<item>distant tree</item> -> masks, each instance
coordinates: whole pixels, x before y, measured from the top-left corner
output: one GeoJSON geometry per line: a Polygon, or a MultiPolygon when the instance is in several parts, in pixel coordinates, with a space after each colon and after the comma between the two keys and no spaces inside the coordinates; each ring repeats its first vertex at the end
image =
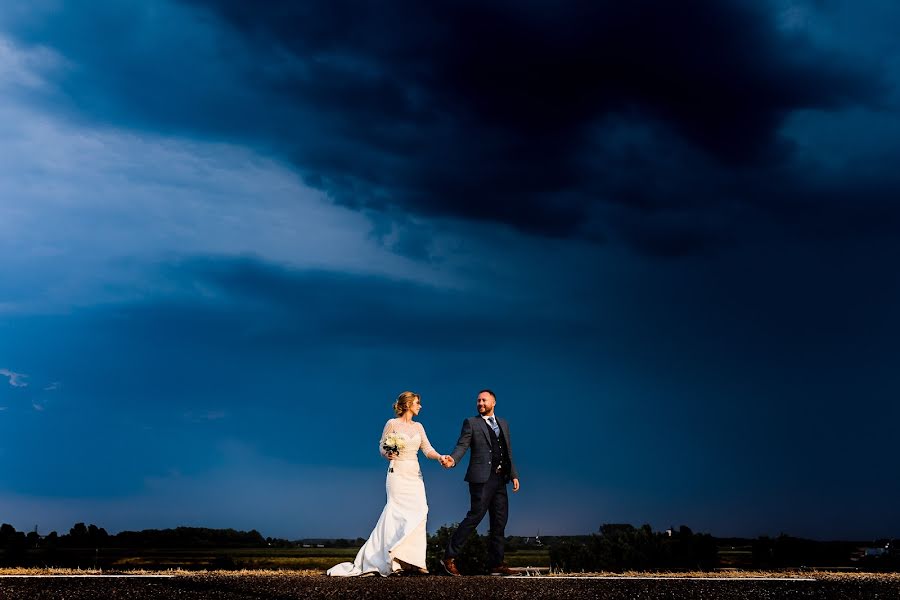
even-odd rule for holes
{"type": "Polygon", "coordinates": [[[571,573],[588,572],[597,570],[597,560],[592,548],[583,542],[570,540],[562,540],[550,546],[549,552],[551,567],[555,570],[571,573]]]}
{"type": "Polygon", "coordinates": [[[102,547],[106,546],[109,538],[107,531],[103,528],[98,528],[96,525],[92,524],[88,526],[87,539],[89,546],[94,547],[102,547]]]}
{"type": "Polygon", "coordinates": [[[695,534],[693,537],[693,564],[688,566],[692,568],[694,564],[699,570],[710,570],[719,565],[718,546],[714,537],[709,534],[695,534]]]}
{"type": "Polygon", "coordinates": [[[82,521],[74,525],[70,530],[65,544],[72,547],[87,547],[88,531],[87,527],[82,521]]]}
{"type": "Polygon", "coordinates": [[[68,535],[62,536],[61,541],[62,545],[75,548],[95,548],[110,546],[110,537],[106,530],[93,524],[86,526],[83,522],[78,522],[70,530],[68,535]]]}
{"type": "Polygon", "coordinates": [[[17,531],[12,525],[3,523],[0,527],[0,546],[3,550],[3,562],[11,566],[16,566],[21,565],[24,558],[28,543],[25,533],[17,531]]]}
{"type": "Polygon", "coordinates": [[[550,547],[551,568],[567,572],[643,570],[658,569],[708,569],[717,565],[717,547],[714,539],[708,534],[695,534],[685,525],[671,535],[653,531],[649,524],[636,528],[627,524],[606,524],[600,527],[600,532],[588,538],[564,539],[553,542],[550,547]]]}
{"type": "Polygon", "coordinates": [[[267,547],[267,540],[258,531],[254,530],[247,532],[230,529],[218,529],[183,527],[172,529],[157,530],[153,529],[138,531],[124,531],[117,534],[111,542],[119,547],[138,548],[208,548],[231,547],[267,547]]]}
{"type": "Polygon", "coordinates": [[[627,569],[647,569],[657,563],[660,555],[658,539],[653,533],[649,525],[644,525],[638,529],[630,525],[606,524],[601,527],[600,535],[594,538],[594,549],[596,557],[596,563],[600,570],[621,571],[627,569]]]}
{"type": "Polygon", "coordinates": [[[40,540],[40,535],[36,531],[32,531],[27,534],[26,539],[27,539],[28,547],[33,548],[38,548],[40,540]]]}
{"type": "Polygon", "coordinates": [[[522,538],[518,536],[507,536],[505,540],[504,551],[506,554],[510,553],[514,553],[519,551],[523,542],[522,538]]]}
{"type": "Polygon", "coordinates": [[[676,531],[672,532],[671,536],[659,534],[661,556],[657,562],[657,567],[672,569],[695,569],[706,570],[714,567],[718,561],[716,541],[708,534],[694,534],[688,526],[682,526],[676,531]]]}

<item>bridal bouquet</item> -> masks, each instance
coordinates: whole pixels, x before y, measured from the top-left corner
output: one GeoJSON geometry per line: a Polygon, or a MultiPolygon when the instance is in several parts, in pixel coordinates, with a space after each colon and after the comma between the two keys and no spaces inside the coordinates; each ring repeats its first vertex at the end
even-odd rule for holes
{"type": "Polygon", "coordinates": [[[386,435],[382,443],[382,447],[386,453],[399,454],[406,446],[407,437],[403,434],[392,432],[386,435]]]}

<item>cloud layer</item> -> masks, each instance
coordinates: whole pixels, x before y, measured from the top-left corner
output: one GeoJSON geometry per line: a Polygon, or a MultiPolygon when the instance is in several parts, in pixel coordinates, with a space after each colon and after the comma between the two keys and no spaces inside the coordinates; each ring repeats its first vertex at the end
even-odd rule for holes
{"type": "Polygon", "coordinates": [[[795,218],[812,204],[823,207],[824,228],[835,228],[847,217],[867,230],[898,217],[879,191],[898,183],[886,170],[870,174],[869,192],[852,207],[826,196],[797,159],[798,132],[786,136],[786,118],[801,111],[836,112],[885,106],[892,92],[886,67],[840,45],[829,47],[762,3],[699,1],[676,5],[650,0],[623,5],[619,2],[507,3],[382,3],[377,10],[360,2],[273,2],[258,6],[224,0],[196,0],[125,12],[114,3],[98,4],[90,16],[67,3],[36,20],[18,20],[19,39],[31,44],[49,43],[73,65],[57,74],[55,93],[44,95],[79,117],[134,128],[241,142],[286,158],[308,182],[349,207],[371,211],[377,219],[402,220],[403,213],[501,223],[538,235],[622,240],[643,253],[666,256],[702,253],[733,238],[759,237],[759,227],[785,226],[818,234],[817,227],[795,218]],[[116,53],[100,52],[86,34],[101,22],[114,23],[116,53]]]}

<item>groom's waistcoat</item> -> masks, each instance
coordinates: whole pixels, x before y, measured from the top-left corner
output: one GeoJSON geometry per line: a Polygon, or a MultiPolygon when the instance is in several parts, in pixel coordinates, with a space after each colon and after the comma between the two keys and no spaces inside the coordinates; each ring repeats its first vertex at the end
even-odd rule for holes
{"type": "Polygon", "coordinates": [[[508,477],[510,470],[510,464],[508,448],[502,429],[498,428],[499,432],[499,436],[491,430],[491,460],[490,464],[492,473],[496,472],[508,477]],[[498,466],[500,470],[497,472],[498,466]]]}
{"type": "Polygon", "coordinates": [[[452,458],[459,464],[467,450],[471,451],[468,467],[466,473],[465,480],[471,483],[484,483],[495,473],[498,465],[503,466],[500,473],[507,481],[518,477],[508,432],[508,423],[503,419],[497,418],[500,435],[496,435],[490,427],[481,416],[467,418],[464,422],[461,433],[455,449],[451,454],[452,458]]]}

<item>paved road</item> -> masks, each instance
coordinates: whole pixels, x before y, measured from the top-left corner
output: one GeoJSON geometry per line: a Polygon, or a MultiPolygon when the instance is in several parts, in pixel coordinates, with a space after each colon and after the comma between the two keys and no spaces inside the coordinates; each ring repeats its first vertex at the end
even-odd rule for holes
{"type": "Polygon", "coordinates": [[[557,579],[549,578],[429,577],[367,578],[336,579],[323,576],[230,576],[198,575],[167,579],[63,578],[32,578],[0,579],[0,600],[85,600],[89,599],[134,600],[294,600],[385,598],[392,600],[459,599],[485,598],[528,600],[534,598],[568,600],[592,599],[615,600],[695,599],[712,600],[792,600],[796,599],[837,600],[900,599],[900,582],[870,580],[860,581],[829,581],[637,580],[557,579]]]}

